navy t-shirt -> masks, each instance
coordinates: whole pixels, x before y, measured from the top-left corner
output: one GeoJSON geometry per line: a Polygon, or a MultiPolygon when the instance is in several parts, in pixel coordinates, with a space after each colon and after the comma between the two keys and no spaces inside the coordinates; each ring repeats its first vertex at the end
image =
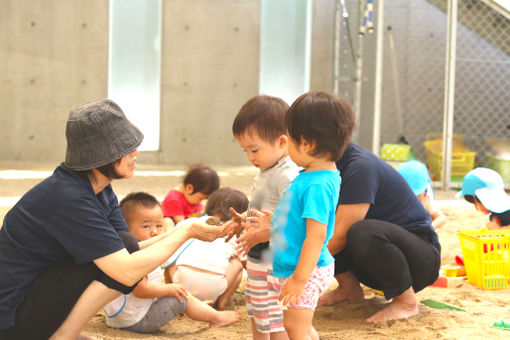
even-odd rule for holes
{"type": "Polygon", "coordinates": [[[431,218],[405,180],[396,170],[373,154],[357,145],[351,143],[340,160],[336,163],[342,178],[339,200],[339,204],[347,204],[370,203],[370,207],[365,218],[379,220],[395,224],[438,246],[439,246],[438,238],[431,224],[431,218]]]}
{"type": "Polygon", "coordinates": [[[14,325],[16,309],[22,301],[32,281],[49,265],[70,257],[78,264],[90,262],[95,259],[111,254],[126,247],[116,231],[129,231],[119,208],[117,199],[110,184],[96,196],[89,181],[77,175],[60,164],[51,176],[37,185],[24,195],[16,205],[6,214],[0,234],[0,330],[14,325]]]}

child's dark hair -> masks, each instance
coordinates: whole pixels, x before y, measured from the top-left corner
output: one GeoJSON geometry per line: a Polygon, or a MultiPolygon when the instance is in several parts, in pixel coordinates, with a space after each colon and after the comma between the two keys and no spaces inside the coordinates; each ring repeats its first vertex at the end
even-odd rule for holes
{"type": "Polygon", "coordinates": [[[321,92],[311,91],[300,96],[290,107],[285,116],[285,122],[288,134],[294,141],[299,143],[302,138],[313,145],[313,149],[310,154],[313,156],[325,155],[329,155],[330,160],[336,161],[340,159],[349,143],[354,125],[354,115],[351,107],[349,103],[340,97],[321,92]]]}
{"type": "Polygon", "coordinates": [[[205,213],[210,216],[215,216],[219,217],[223,221],[231,220],[232,216],[228,209],[231,207],[238,212],[241,213],[248,209],[249,201],[246,195],[240,191],[229,187],[225,187],[220,189],[219,189],[210,195],[207,201],[205,209],[205,213]]]}
{"type": "Polygon", "coordinates": [[[466,201],[472,204],[476,203],[475,202],[475,195],[465,195],[463,196],[466,201]]]}
{"type": "Polygon", "coordinates": [[[263,140],[270,143],[275,142],[281,135],[285,135],[286,131],[284,123],[284,116],[289,107],[285,101],[279,98],[265,95],[258,95],[247,101],[241,108],[234,120],[232,128],[233,134],[236,137],[243,135],[245,133],[250,133],[254,132],[263,140]]]}
{"type": "Polygon", "coordinates": [[[145,208],[153,208],[156,206],[161,206],[158,200],[153,196],[147,193],[143,192],[135,192],[129,194],[122,199],[119,204],[121,212],[124,217],[127,221],[132,213],[137,207],[141,206],[145,208]]]}
{"type": "Polygon", "coordinates": [[[209,167],[205,165],[200,164],[196,164],[191,166],[185,175],[183,180],[183,184],[185,185],[189,184],[193,185],[193,190],[192,194],[199,192],[204,194],[209,195],[218,189],[220,181],[218,175],[214,170],[209,167]]]}

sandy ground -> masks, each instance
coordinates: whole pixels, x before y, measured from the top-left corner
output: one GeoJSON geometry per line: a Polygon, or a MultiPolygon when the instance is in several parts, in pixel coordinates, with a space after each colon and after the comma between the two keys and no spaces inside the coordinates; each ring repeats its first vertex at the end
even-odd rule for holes
{"type": "MultiPolygon", "coordinates": [[[[450,288],[429,287],[416,294],[419,300],[432,299],[465,308],[466,312],[446,309],[434,309],[420,304],[420,314],[409,319],[393,321],[376,325],[366,324],[365,319],[385,306],[386,300],[365,288],[365,301],[339,304],[331,307],[320,307],[315,312],[314,325],[322,339],[454,339],[480,339],[484,338],[499,339],[510,338],[510,332],[492,327],[493,322],[503,319],[510,321],[510,310],[507,305],[510,300],[510,289],[502,290],[484,290],[473,285],[464,280],[459,280],[450,288]]],[[[236,293],[231,302],[230,308],[239,312],[241,319],[238,323],[224,328],[212,328],[204,323],[192,321],[184,317],[180,317],[172,321],[155,334],[145,335],[106,328],[102,312],[98,312],[85,328],[84,334],[99,339],[251,339],[250,324],[245,314],[244,299],[241,293],[236,293]]],[[[474,210],[469,204],[453,198],[454,191],[437,191],[436,196],[449,222],[438,232],[442,248],[442,264],[454,264],[454,256],[461,254],[457,230],[465,228],[477,228],[485,224],[487,218],[474,210]]],[[[0,217],[3,217],[15,200],[52,171],[55,165],[41,165],[14,163],[0,163],[0,217]],[[12,179],[12,173],[6,169],[23,169],[37,170],[43,172],[27,172],[25,178],[12,179]]],[[[139,166],[139,172],[133,179],[114,182],[113,186],[118,195],[122,196],[132,191],[143,190],[160,197],[164,196],[168,190],[179,183],[183,168],[139,166]],[[164,171],[160,173],[147,171],[164,171]]],[[[248,194],[256,170],[249,167],[227,168],[215,167],[219,172],[223,186],[231,186],[248,194]]]]}

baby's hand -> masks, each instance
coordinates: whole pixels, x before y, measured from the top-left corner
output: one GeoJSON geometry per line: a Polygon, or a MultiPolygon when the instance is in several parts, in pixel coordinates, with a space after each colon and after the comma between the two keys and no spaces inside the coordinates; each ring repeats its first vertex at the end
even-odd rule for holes
{"type": "Polygon", "coordinates": [[[180,303],[183,303],[181,296],[183,297],[187,297],[188,294],[184,287],[183,287],[179,284],[167,284],[167,296],[173,296],[177,298],[180,303]]]}

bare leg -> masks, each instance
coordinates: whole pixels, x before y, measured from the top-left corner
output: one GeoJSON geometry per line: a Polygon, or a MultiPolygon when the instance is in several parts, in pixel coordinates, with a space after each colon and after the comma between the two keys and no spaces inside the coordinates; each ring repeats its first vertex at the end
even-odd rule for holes
{"type": "Polygon", "coordinates": [[[363,292],[360,285],[358,280],[355,276],[351,271],[346,271],[348,272],[338,274],[335,278],[338,283],[338,287],[331,291],[326,292],[318,301],[318,306],[324,306],[337,304],[345,301],[362,300],[364,297],[363,292]]]}
{"type": "Polygon", "coordinates": [[[236,257],[230,259],[229,267],[227,268],[227,272],[225,276],[228,285],[226,290],[217,300],[216,304],[219,310],[223,310],[228,303],[229,299],[235,292],[239,286],[242,278],[242,267],[243,269],[242,262],[236,257]]]}
{"type": "Polygon", "coordinates": [[[264,333],[257,330],[255,322],[253,318],[251,318],[252,332],[252,336],[253,340],[289,340],[289,338],[287,334],[287,332],[283,331],[278,332],[264,333]]]}
{"type": "Polygon", "coordinates": [[[376,313],[374,315],[367,319],[367,322],[372,323],[377,323],[395,319],[401,319],[410,317],[419,314],[419,309],[413,288],[411,287],[399,296],[393,298],[391,303],[383,309],[376,313]]]}
{"type": "Polygon", "coordinates": [[[50,340],[85,339],[87,338],[80,335],[80,333],[87,323],[97,312],[101,308],[118,296],[120,295],[120,292],[109,288],[97,281],[92,281],[82,294],[63,323],[50,338],[50,340]]]}
{"type": "Polygon", "coordinates": [[[175,262],[173,264],[168,267],[164,270],[165,283],[173,283],[172,278],[175,273],[177,269],[175,262]]]}
{"type": "Polygon", "coordinates": [[[221,327],[229,325],[238,321],[239,317],[238,313],[233,311],[218,311],[213,308],[206,303],[199,300],[190,294],[189,293],[187,297],[188,304],[185,312],[188,317],[194,320],[208,322],[212,325],[217,327],[221,327]]]}
{"type": "Polygon", "coordinates": [[[310,309],[289,309],[284,311],[284,324],[286,329],[289,336],[292,340],[318,340],[318,334],[312,326],[312,322],[314,311],[310,309]]]}

